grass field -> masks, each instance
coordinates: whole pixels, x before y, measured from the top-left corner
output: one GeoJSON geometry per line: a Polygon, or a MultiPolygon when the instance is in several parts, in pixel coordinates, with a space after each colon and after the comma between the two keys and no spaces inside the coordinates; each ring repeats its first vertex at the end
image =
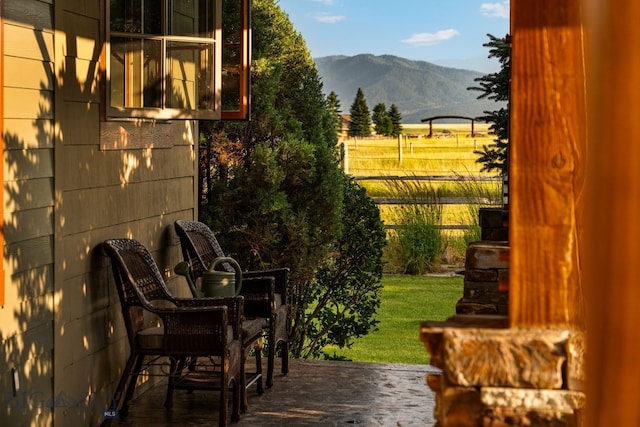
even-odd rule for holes
{"type": "Polygon", "coordinates": [[[459,276],[449,277],[425,276],[386,275],[382,279],[383,289],[380,308],[377,315],[379,322],[378,329],[357,340],[350,349],[342,349],[332,346],[325,348],[325,352],[331,357],[363,362],[403,363],[416,364],[428,364],[429,358],[423,344],[419,339],[419,323],[426,320],[443,320],[455,314],[455,304],[462,297],[463,278],[459,276]]]}
{"type": "Polygon", "coordinates": [[[386,175],[470,175],[487,175],[480,172],[481,165],[475,162],[478,157],[473,151],[493,142],[493,136],[488,133],[488,125],[484,124],[475,126],[475,136],[471,136],[470,124],[444,124],[433,128],[433,137],[428,138],[429,129],[421,125],[404,125],[404,134],[413,136],[401,144],[402,158],[401,162],[397,139],[375,137],[356,140],[352,138],[344,141],[348,150],[348,172],[355,176],[386,175]]]}

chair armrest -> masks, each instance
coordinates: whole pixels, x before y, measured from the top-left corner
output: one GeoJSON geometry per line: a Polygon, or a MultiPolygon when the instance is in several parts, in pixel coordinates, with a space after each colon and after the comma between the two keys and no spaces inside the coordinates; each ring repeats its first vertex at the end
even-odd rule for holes
{"type": "Polygon", "coordinates": [[[243,278],[240,294],[244,297],[244,313],[247,318],[254,318],[259,317],[268,318],[272,318],[276,309],[274,288],[276,279],[272,276],[255,277],[243,278]]]}
{"type": "Polygon", "coordinates": [[[174,300],[177,306],[181,308],[200,309],[204,309],[223,306],[227,308],[227,323],[233,327],[234,338],[241,337],[242,331],[241,326],[244,315],[244,297],[240,295],[239,296],[229,297],[214,297],[192,298],[178,298],[174,300]]]}
{"type": "Polygon", "coordinates": [[[250,271],[243,271],[243,280],[247,278],[257,277],[264,276],[271,276],[275,278],[275,287],[274,292],[281,295],[282,300],[280,304],[286,304],[287,300],[287,292],[289,273],[290,272],[289,268],[275,268],[271,269],[250,271]]]}
{"type": "Polygon", "coordinates": [[[215,354],[221,352],[225,347],[228,340],[228,328],[229,322],[228,315],[229,311],[226,306],[211,306],[207,307],[192,307],[162,308],[153,310],[161,319],[164,327],[163,344],[164,350],[174,355],[182,353],[186,355],[215,354]]]}

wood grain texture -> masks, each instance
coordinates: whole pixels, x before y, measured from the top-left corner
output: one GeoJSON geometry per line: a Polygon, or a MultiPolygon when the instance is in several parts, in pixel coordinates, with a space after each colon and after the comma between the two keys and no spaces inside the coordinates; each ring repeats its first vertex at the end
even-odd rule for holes
{"type": "Polygon", "coordinates": [[[640,57],[634,54],[640,41],[640,28],[636,19],[640,12],[640,3],[632,0],[604,2],[590,0],[585,2],[588,20],[589,60],[589,115],[595,119],[589,121],[589,184],[587,194],[587,251],[585,272],[589,318],[588,329],[588,345],[587,388],[589,403],[586,417],[588,426],[623,426],[640,425],[640,390],[638,357],[640,350],[638,326],[640,322],[640,287],[637,282],[640,275],[640,222],[640,147],[635,140],[640,107],[638,96],[640,88],[640,57]]]}
{"type": "Polygon", "coordinates": [[[512,31],[512,65],[510,183],[510,241],[511,245],[510,286],[510,317],[512,326],[584,326],[584,320],[579,259],[579,215],[584,175],[585,128],[586,115],[581,15],[579,2],[574,0],[541,0],[533,2],[516,1],[511,5],[512,31]]]}

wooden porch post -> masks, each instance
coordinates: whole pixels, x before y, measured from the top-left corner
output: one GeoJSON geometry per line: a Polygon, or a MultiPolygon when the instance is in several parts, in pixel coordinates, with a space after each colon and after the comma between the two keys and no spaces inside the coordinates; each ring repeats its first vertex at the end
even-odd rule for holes
{"type": "Polygon", "coordinates": [[[589,147],[586,235],[585,285],[588,305],[587,422],[589,426],[624,426],[639,425],[640,419],[640,305],[640,145],[638,141],[638,120],[640,116],[640,57],[636,51],[640,41],[640,27],[636,19],[640,14],[640,3],[635,0],[620,0],[613,2],[585,0],[588,45],[589,147]]]}
{"type": "Polygon", "coordinates": [[[512,327],[544,326],[585,327],[580,266],[581,203],[583,189],[586,115],[581,0],[541,0],[531,1],[513,0],[511,4],[512,72],[510,158],[510,322],[512,327]]]}

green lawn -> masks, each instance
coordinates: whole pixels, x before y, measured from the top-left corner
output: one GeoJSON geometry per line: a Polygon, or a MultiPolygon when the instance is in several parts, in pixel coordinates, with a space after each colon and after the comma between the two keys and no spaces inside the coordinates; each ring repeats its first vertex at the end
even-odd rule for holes
{"type": "Polygon", "coordinates": [[[382,280],[383,290],[377,317],[379,321],[378,330],[371,332],[366,336],[357,340],[350,349],[340,349],[334,346],[326,347],[325,351],[328,355],[360,362],[370,362],[428,364],[429,359],[423,344],[419,339],[419,326],[421,321],[430,320],[443,320],[455,314],[455,304],[462,297],[463,278],[459,276],[451,277],[385,275],[382,280]]]}

